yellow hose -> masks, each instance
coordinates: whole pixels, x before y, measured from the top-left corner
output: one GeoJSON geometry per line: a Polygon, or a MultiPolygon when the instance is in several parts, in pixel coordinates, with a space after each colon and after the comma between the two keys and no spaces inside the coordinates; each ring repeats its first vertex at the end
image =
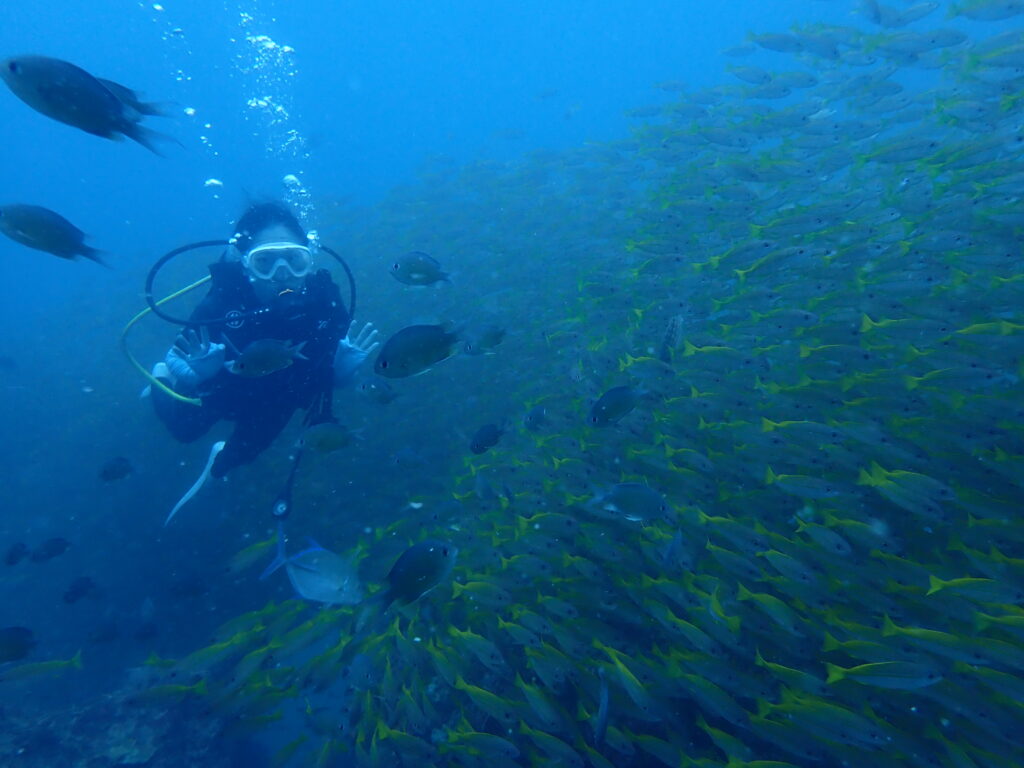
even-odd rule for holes
{"type": "MultiPolygon", "coordinates": [[[[149,306],[134,316],[126,325],[121,333],[120,342],[121,349],[131,363],[153,386],[158,388],[170,396],[182,402],[197,406],[202,406],[202,399],[187,397],[175,391],[156,378],[132,355],[127,345],[127,335],[131,328],[140,320],[152,311],[149,306]]],[[[208,275],[155,303],[159,306],[189,292],[209,281],[212,278],[208,275]]]]}

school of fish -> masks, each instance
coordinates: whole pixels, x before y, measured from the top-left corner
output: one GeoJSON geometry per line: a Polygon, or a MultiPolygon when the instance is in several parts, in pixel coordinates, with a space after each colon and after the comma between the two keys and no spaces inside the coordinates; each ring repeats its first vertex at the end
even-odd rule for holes
{"type": "MultiPolygon", "coordinates": [[[[1024,257],[1024,109],[1024,28],[987,27],[1024,16],[1020,0],[885,5],[867,0],[858,28],[810,24],[782,33],[755,34],[729,54],[765,63],[728,67],[737,84],[699,91],[664,82],[669,102],[631,111],[641,122],[628,140],[529,155],[522,163],[427,168],[419,185],[390,196],[388,214],[353,237],[352,250],[393,242],[417,258],[415,271],[389,256],[397,290],[458,261],[459,286],[472,285],[511,313],[487,356],[458,354],[455,333],[396,315],[390,331],[409,326],[414,346],[385,345],[375,371],[403,387],[407,423],[437,424],[473,407],[490,429],[446,465],[423,467],[445,490],[421,494],[400,517],[365,534],[345,562],[388,561],[365,577],[366,603],[318,608],[295,599],[227,621],[213,644],[179,660],[151,659],[165,681],[139,694],[149,702],[190,702],[278,743],[275,766],[396,765],[783,768],[787,766],[1021,766],[1024,716],[1024,257]],[[474,275],[470,254],[487,255],[488,275],[474,275]]],[[[11,635],[12,658],[26,641],[11,635]]]]}

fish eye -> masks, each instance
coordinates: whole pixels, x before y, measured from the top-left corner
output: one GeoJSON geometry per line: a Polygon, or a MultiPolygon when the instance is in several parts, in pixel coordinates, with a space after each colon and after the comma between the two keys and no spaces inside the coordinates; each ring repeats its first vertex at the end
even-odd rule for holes
{"type": "Polygon", "coordinates": [[[383,370],[384,369],[388,367],[388,363],[387,360],[381,360],[380,362],[380,366],[383,370]]]}
{"type": "Polygon", "coordinates": [[[17,62],[12,61],[8,63],[8,69],[11,73],[18,74],[20,67],[17,62]]]}

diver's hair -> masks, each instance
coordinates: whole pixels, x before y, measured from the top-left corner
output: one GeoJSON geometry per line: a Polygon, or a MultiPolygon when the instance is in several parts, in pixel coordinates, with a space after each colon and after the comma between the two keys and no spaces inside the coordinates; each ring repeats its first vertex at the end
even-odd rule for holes
{"type": "Polygon", "coordinates": [[[292,211],[285,205],[279,202],[266,202],[250,205],[238,220],[235,226],[235,244],[239,251],[244,252],[248,250],[255,236],[267,228],[274,226],[284,226],[294,238],[296,243],[306,244],[307,238],[305,231],[292,211]]]}

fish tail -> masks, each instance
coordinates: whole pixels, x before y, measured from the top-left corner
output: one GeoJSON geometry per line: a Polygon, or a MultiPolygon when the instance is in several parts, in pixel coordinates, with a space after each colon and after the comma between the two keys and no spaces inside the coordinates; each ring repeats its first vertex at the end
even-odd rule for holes
{"type": "Polygon", "coordinates": [[[846,678],[846,670],[836,665],[830,663],[826,663],[827,677],[826,684],[833,684],[846,678]]]}
{"type": "Polygon", "coordinates": [[[974,627],[976,632],[984,632],[991,624],[991,617],[980,612],[975,612],[973,618],[974,627]]]}
{"type": "Polygon", "coordinates": [[[135,106],[136,111],[144,115],[159,117],[171,117],[176,106],[173,102],[145,102],[139,101],[135,106]]]}
{"type": "Polygon", "coordinates": [[[825,632],[822,650],[825,651],[835,651],[841,649],[841,644],[834,636],[827,632],[825,632]]]}
{"type": "Polygon", "coordinates": [[[101,256],[104,252],[82,244],[79,254],[109,269],[113,269],[101,256]]]}
{"type": "Polygon", "coordinates": [[[162,141],[175,143],[182,146],[180,142],[173,137],[145,127],[137,123],[127,123],[121,130],[124,135],[140,144],[155,154],[161,157],[166,157],[156,146],[156,142],[162,141]]]}

